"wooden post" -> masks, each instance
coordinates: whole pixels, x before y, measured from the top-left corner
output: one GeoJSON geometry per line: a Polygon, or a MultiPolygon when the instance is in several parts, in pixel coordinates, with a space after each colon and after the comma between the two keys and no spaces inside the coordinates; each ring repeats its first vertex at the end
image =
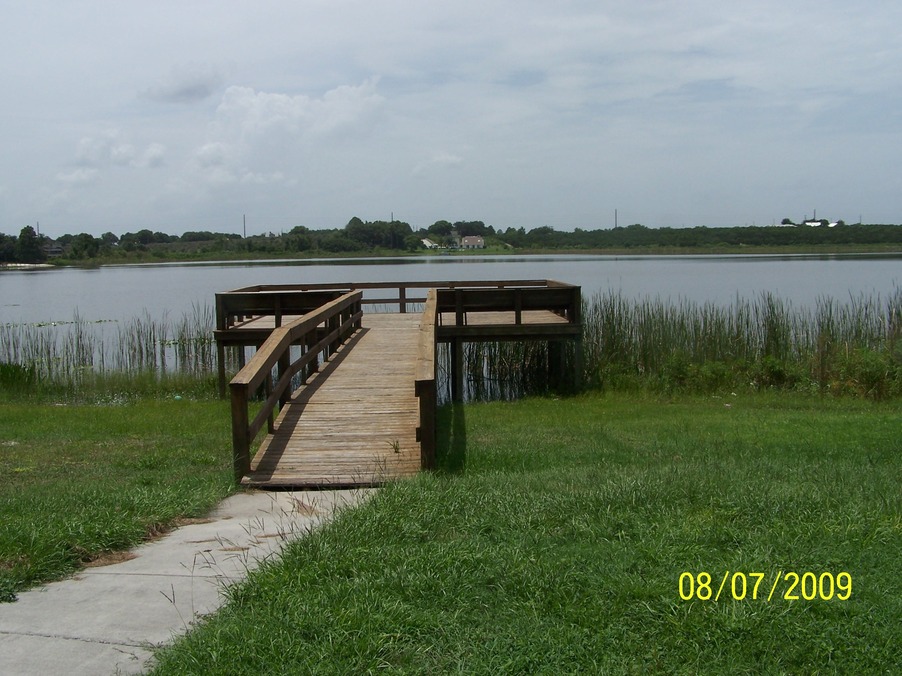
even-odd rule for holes
{"type": "Polygon", "coordinates": [[[226,395],[225,361],[225,345],[219,340],[217,340],[217,361],[218,383],[219,399],[224,399],[226,395]]]}
{"type": "MultiPolygon", "coordinates": [[[[263,385],[264,395],[264,400],[268,400],[272,394],[273,388],[273,384],[271,372],[267,372],[263,385]]],[[[267,429],[269,434],[273,433],[275,428],[274,425],[274,412],[272,408],[270,408],[267,420],[267,429]]]]}
{"type": "Polygon", "coordinates": [[[406,291],[406,287],[401,286],[399,289],[399,295],[400,313],[407,313],[406,291]]]}
{"type": "Polygon", "coordinates": [[[250,466],[248,428],[248,393],[246,385],[231,385],[231,394],[232,431],[233,447],[233,470],[236,483],[240,483],[241,479],[250,472],[250,466]]]}
{"type": "Polygon", "coordinates": [[[454,338],[451,347],[451,377],[452,399],[455,402],[463,402],[463,340],[460,338],[454,338]]]}
{"type": "MultiPolygon", "coordinates": [[[[291,364],[291,360],[290,356],[291,346],[289,345],[279,359],[277,372],[279,381],[288,371],[291,364]]],[[[290,399],[291,391],[291,386],[285,389],[280,397],[280,408],[285,406],[290,399]]]]}
{"type": "MultiPolygon", "coordinates": [[[[314,356],[305,369],[303,373],[303,381],[306,385],[307,379],[319,370],[319,355],[314,355],[314,356]]],[[[317,343],[316,331],[306,335],[304,346],[305,353],[309,353],[313,345],[317,343]]]]}
{"type": "Polygon", "coordinates": [[[435,469],[436,435],[436,427],[435,423],[437,402],[436,381],[434,380],[416,381],[416,394],[419,399],[420,417],[420,426],[417,431],[421,450],[421,469],[435,469]]]}

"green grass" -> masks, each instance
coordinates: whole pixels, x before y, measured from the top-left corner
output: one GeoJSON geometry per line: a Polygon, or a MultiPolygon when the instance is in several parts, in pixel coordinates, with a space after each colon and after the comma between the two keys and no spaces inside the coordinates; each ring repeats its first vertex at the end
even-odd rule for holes
{"type": "Polygon", "coordinates": [[[35,584],[69,575],[85,563],[130,547],[169,528],[179,518],[201,516],[232,491],[228,403],[209,399],[153,399],[103,390],[93,392],[95,404],[67,404],[38,401],[17,402],[4,395],[0,402],[0,600],[12,601],[16,592],[35,584]]]}
{"type": "Polygon", "coordinates": [[[781,394],[760,394],[722,399],[695,397],[667,400],[632,394],[470,405],[444,410],[442,470],[389,486],[367,505],[346,513],[328,527],[292,544],[281,562],[267,564],[230,593],[229,605],[159,656],[158,674],[412,673],[898,673],[902,665],[902,584],[897,567],[902,558],[902,412],[899,402],[877,403],[781,394]],[[678,592],[681,573],[709,571],[716,591],[724,571],[764,572],[768,588],[779,571],[850,573],[854,591],[848,601],[784,601],[785,583],[769,603],[762,588],[758,600],[682,601],[678,592]]]}

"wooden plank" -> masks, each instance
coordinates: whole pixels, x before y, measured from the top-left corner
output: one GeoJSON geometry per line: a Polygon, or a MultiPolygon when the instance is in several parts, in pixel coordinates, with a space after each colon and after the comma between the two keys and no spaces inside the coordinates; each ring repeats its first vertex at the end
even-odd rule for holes
{"type": "Polygon", "coordinates": [[[364,314],[362,329],[352,348],[334,356],[321,370],[327,375],[314,387],[303,388],[282,410],[275,423],[275,433],[265,438],[251,465],[251,471],[242,483],[255,486],[376,485],[418,472],[421,464],[420,451],[415,434],[419,411],[414,385],[420,318],[415,314],[364,314]]]}

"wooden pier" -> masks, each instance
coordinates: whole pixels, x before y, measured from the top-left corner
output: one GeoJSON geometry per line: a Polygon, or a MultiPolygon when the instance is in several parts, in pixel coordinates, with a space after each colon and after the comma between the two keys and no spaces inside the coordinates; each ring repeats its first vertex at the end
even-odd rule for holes
{"type": "Polygon", "coordinates": [[[545,340],[552,346],[581,339],[580,288],[548,280],[465,282],[360,283],[345,286],[325,285],[258,286],[217,294],[217,339],[221,392],[225,390],[225,349],[237,345],[241,359],[248,345],[258,349],[230,382],[235,479],[245,486],[309,488],[379,485],[435,465],[435,413],[437,401],[436,343],[450,343],[451,397],[459,401],[463,395],[463,343],[472,341],[545,340]],[[267,431],[254,454],[252,448],[265,426],[267,431]],[[364,312],[364,306],[396,311],[364,312]]]}

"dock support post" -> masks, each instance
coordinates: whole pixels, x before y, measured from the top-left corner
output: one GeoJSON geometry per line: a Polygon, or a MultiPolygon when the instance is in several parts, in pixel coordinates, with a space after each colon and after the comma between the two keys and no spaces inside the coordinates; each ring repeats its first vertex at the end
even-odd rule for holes
{"type": "Polygon", "coordinates": [[[221,341],[217,340],[217,362],[218,384],[218,390],[220,399],[224,399],[226,395],[225,362],[225,347],[221,341]]]}
{"type": "Polygon", "coordinates": [[[452,343],[451,348],[451,388],[452,402],[463,402],[463,340],[459,338],[455,338],[452,343]]]}

